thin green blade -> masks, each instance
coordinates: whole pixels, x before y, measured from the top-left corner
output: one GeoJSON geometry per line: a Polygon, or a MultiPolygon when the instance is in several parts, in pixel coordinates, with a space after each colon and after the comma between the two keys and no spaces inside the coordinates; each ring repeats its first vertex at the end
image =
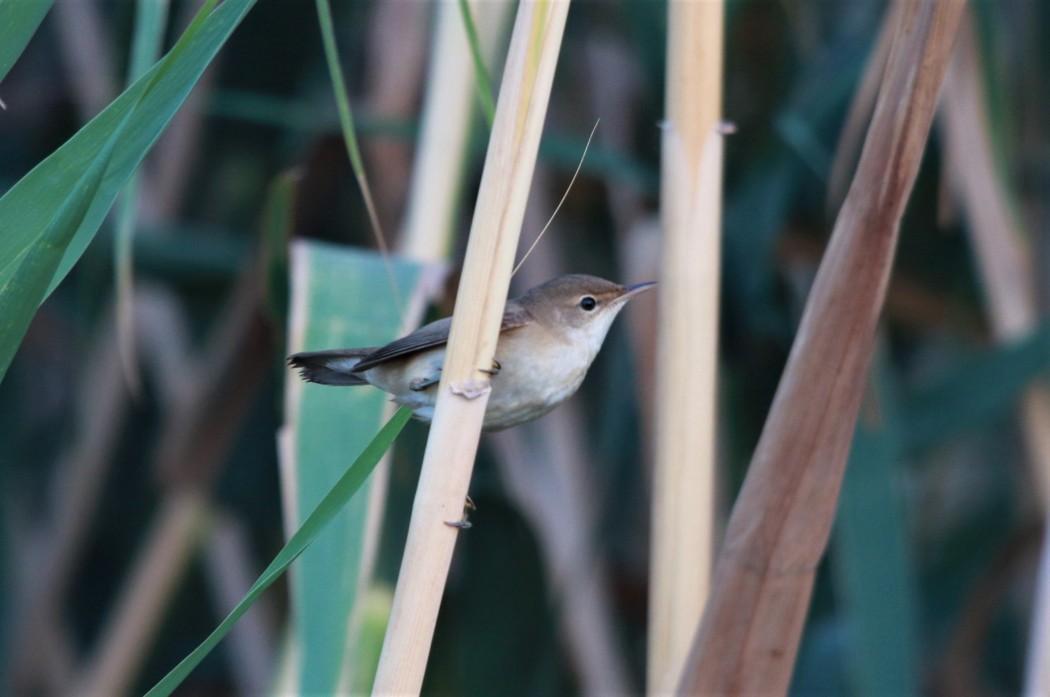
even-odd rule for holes
{"type": "Polygon", "coordinates": [[[410,418],[411,412],[403,407],[390,419],[316,507],[306,518],[304,522],[248,591],[246,595],[216,629],[193,651],[147,693],[147,697],[163,697],[171,694],[187,676],[230,630],[235,622],[244,614],[255,601],[317,537],[324,528],[343,508],[363,484],[390,445],[410,418]]]}
{"type": "Polygon", "coordinates": [[[465,31],[467,35],[475,71],[475,78],[476,90],[487,124],[491,128],[494,121],[495,105],[491,80],[486,66],[476,25],[468,0],[459,0],[458,4],[465,31]]]}
{"type": "Polygon", "coordinates": [[[2,81],[23,51],[43,20],[52,5],[53,0],[0,0],[0,81],[2,81]]]}
{"type": "Polygon", "coordinates": [[[845,667],[855,695],[872,697],[891,694],[903,697],[920,694],[919,583],[913,551],[910,546],[898,410],[890,372],[877,357],[842,487],[833,536],[833,566],[836,594],[843,607],[848,634],[845,667]]]}
{"type": "Polygon", "coordinates": [[[928,447],[997,417],[1001,418],[1016,406],[1022,394],[1050,364],[1050,323],[1043,323],[1025,337],[996,347],[972,359],[930,387],[915,391],[902,400],[902,414],[903,448],[912,452],[928,447]]]}
{"type": "Polygon", "coordinates": [[[9,262],[12,272],[0,278],[0,380],[2,380],[42,300],[46,297],[47,289],[66,247],[87,214],[89,205],[104,180],[115,149],[128,122],[126,117],[114,131],[95,160],[75,184],[45,227],[41,235],[31,246],[9,262]]]}

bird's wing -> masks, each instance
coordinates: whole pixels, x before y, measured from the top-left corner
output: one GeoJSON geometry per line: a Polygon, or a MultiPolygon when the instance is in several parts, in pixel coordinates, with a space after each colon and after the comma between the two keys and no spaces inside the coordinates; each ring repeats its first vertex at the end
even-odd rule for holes
{"type": "MultiPolygon", "coordinates": [[[[423,326],[414,332],[373,351],[354,366],[353,372],[358,373],[390,360],[447,344],[452,318],[444,318],[423,326]]],[[[500,333],[523,326],[531,317],[527,311],[514,301],[508,303],[501,322],[500,333]]]]}

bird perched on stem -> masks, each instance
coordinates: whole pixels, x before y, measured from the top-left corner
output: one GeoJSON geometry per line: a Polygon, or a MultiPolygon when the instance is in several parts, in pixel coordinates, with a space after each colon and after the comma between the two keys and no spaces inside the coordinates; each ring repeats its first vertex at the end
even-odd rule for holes
{"type": "MultiPolygon", "coordinates": [[[[574,274],[559,277],[533,288],[520,297],[507,302],[492,368],[486,370],[491,376],[491,391],[482,428],[493,432],[541,417],[575,394],[602,345],[611,324],[628,301],[656,285],[650,282],[626,287],[594,276],[574,274]]],[[[432,419],[452,318],[446,318],[431,323],[383,347],[341,349],[296,353],[287,360],[291,366],[299,369],[304,380],[327,385],[372,385],[393,395],[396,403],[411,407],[415,416],[428,422],[432,419]]]]}

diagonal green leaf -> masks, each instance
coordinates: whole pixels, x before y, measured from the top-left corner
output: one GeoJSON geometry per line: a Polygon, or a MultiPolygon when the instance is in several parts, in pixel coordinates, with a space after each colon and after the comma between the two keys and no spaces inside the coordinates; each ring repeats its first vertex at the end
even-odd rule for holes
{"type": "Polygon", "coordinates": [[[0,81],[3,80],[34,34],[52,5],[54,0],[0,0],[0,81]]]}
{"type": "MultiPolygon", "coordinates": [[[[328,0],[316,0],[316,5],[326,61],[337,104],[341,129],[345,144],[355,177],[361,191],[378,249],[386,260],[390,257],[366,174],[354,125],[350,103],[345,84],[345,79],[340,65],[330,4],[328,0]]],[[[400,296],[392,267],[388,264],[387,272],[391,293],[397,306],[401,305],[400,296]]]]}
{"type": "Polygon", "coordinates": [[[49,292],[61,281],[94,236],[116,196],[173,116],[216,53],[254,4],[255,0],[226,0],[216,7],[216,0],[209,0],[168,55],[160,61],[66,143],[24,177],[0,199],[0,219],[4,228],[0,241],[0,285],[11,280],[18,268],[17,259],[23,258],[44,233],[55,210],[61,209],[84,174],[101,154],[105,145],[125,120],[120,146],[113,151],[111,163],[89,202],[82,222],[68,245],[50,283],[49,292]]]}
{"type": "Polygon", "coordinates": [[[170,0],[138,0],[136,4],[135,20],[128,74],[128,82],[130,83],[142,76],[159,57],[162,49],[165,29],[167,23],[170,0]]]}
{"type": "Polygon", "coordinates": [[[62,253],[87,214],[89,204],[96,194],[106,174],[114,152],[129,119],[125,118],[117,127],[99,155],[79,179],[48,223],[41,237],[13,261],[13,273],[0,280],[0,380],[2,380],[40,304],[46,296],[48,286],[62,257],[62,253]]]}
{"type": "Polygon", "coordinates": [[[902,427],[905,450],[922,449],[1006,413],[1015,406],[1021,394],[1039,374],[1050,366],[1050,323],[1045,322],[1023,339],[999,347],[970,361],[934,385],[910,395],[902,404],[902,427]]]}
{"type": "Polygon", "coordinates": [[[190,673],[230,630],[235,622],[245,613],[258,597],[284,573],[292,562],[301,554],[345,505],[366,480],[378,462],[410,418],[412,412],[406,408],[400,408],[368,445],[312,512],[253,585],[245,596],[215,630],[192,652],[148,692],[146,697],[160,697],[170,695],[190,673]]]}
{"type": "Polygon", "coordinates": [[[294,228],[295,205],[301,174],[296,171],[284,171],[272,182],[268,191],[262,225],[266,304],[267,312],[275,325],[283,327],[288,320],[289,266],[288,251],[294,228]]]}
{"type": "Polygon", "coordinates": [[[476,89],[488,126],[492,127],[494,121],[495,105],[491,78],[486,67],[477,30],[468,0],[459,0],[458,4],[470,47],[475,70],[475,79],[476,89]]]}
{"type": "Polygon", "coordinates": [[[892,377],[881,354],[875,360],[843,483],[834,530],[832,564],[836,595],[845,612],[848,646],[845,663],[846,675],[852,685],[852,694],[863,696],[919,694],[919,619],[917,615],[919,586],[914,555],[909,543],[900,436],[899,411],[892,377]]]}
{"type": "MultiPolygon", "coordinates": [[[[133,257],[132,248],[136,222],[138,215],[138,175],[132,174],[121,196],[118,208],[114,249],[114,265],[116,276],[118,330],[120,349],[127,376],[134,388],[138,388],[138,374],[133,344],[132,296],[134,281],[133,257]]],[[[168,15],[169,0],[138,0],[135,15],[135,23],[127,81],[129,85],[144,74],[158,58],[161,52],[168,15]]]]}
{"type": "Polygon", "coordinates": [[[355,174],[360,178],[364,173],[364,165],[356,135],[352,112],[345,84],[345,80],[339,60],[332,14],[328,0],[316,0],[316,4],[326,60],[336,100],[341,128],[350,161],[355,174]]]}

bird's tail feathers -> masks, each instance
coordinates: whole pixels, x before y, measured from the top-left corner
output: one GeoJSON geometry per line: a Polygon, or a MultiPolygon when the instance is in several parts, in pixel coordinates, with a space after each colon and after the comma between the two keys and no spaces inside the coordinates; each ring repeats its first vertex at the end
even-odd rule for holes
{"type": "Polygon", "coordinates": [[[376,349],[370,348],[360,349],[340,349],[297,353],[288,358],[289,366],[299,369],[301,378],[310,382],[328,385],[348,386],[369,384],[364,378],[352,371],[362,358],[376,349]]]}

